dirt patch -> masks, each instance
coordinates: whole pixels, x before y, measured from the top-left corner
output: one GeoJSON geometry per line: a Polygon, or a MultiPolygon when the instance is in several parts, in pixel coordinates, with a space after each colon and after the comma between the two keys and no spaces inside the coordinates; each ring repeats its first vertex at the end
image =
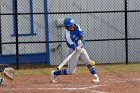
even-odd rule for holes
{"type": "Polygon", "coordinates": [[[13,81],[7,81],[6,79],[6,83],[5,86],[0,86],[0,93],[140,93],[140,73],[128,72],[130,73],[99,73],[100,81],[100,83],[94,83],[90,81],[94,78],[88,73],[84,73],[80,74],[81,73],[70,75],[64,76],[58,76],[56,79],[57,82],[55,83],[51,83],[49,79],[50,76],[46,74],[47,75],[37,75],[19,76],[15,77],[15,80],[13,81]]]}

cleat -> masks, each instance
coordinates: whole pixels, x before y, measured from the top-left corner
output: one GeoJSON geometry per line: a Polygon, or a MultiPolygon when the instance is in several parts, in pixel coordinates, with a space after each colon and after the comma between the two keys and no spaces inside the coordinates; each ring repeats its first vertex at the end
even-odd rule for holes
{"type": "Polygon", "coordinates": [[[95,75],[93,80],[91,81],[97,83],[99,82],[99,77],[96,75],[95,75]]]}
{"type": "Polygon", "coordinates": [[[57,76],[54,75],[54,71],[52,71],[51,74],[50,78],[51,82],[55,83],[55,77],[57,76]]]}
{"type": "Polygon", "coordinates": [[[5,81],[4,78],[1,78],[0,81],[0,85],[4,85],[5,81]]]}

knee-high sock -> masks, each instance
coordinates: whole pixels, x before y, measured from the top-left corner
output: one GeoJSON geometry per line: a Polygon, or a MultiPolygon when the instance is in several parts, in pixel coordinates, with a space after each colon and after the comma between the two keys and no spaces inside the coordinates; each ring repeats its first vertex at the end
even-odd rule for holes
{"type": "Polygon", "coordinates": [[[54,75],[57,75],[55,76],[60,75],[67,75],[67,69],[62,69],[64,70],[58,70],[54,72],[54,75]]]}
{"type": "Polygon", "coordinates": [[[87,65],[88,70],[90,71],[92,75],[96,74],[96,71],[94,67],[89,64],[90,65],[87,65]]]}

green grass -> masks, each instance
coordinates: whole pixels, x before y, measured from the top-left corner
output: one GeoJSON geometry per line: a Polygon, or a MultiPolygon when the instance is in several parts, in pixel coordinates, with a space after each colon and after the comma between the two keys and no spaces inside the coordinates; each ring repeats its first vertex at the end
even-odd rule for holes
{"type": "MultiPolygon", "coordinates": [[[[98,72],[112,72],[110,71],[117,72],[140,72],[140,64],[127,64],[129,65],[123,64],[112,64],[114,65],[109,64],[105,64],[103,65],[96,65],[95,67],[98,72]]],[[[88,72],[87,67],[85,66],[78,66],[77,71],[77,73],[86,72],[88,72]]]]}
{"type": "MultiPolygon", "coordinates": [[[[136,72],[140,72],[140,64],[127,64],[129,65],[123,64],[112,64],[114,65],[108,64],[104,64],[106,65],[98,65],[94,67],[96,68],[98,72],[108,72],[112,71],[117,72],[132,72],[132,71],[136,72]]],[[[81,67],[80,72],[82,69],[81,67]]],[[[85,67],[85,69],[86,69],[86,68],[85,67]]]]}
{"type": "MultiPolygon", "coordinates": [[[[140,72],[140,64],[127,64],[129,65],[123,64],[105,64],[101,65],[97,65],[95,66],[98,73],[103,72],[140,72]]],[[[46,66],[39,68],[41,66],[35,66],[34,68],[34,66],[30,68],[31,67],[25,66],[27,67],[22,66],[20,70],[16,70],[15,73],[16,76],[32,75],[35,74],[50,74],[51,70],[56,70],[56,67],[50,67],[46,66]]],[[[78,66],[76,72],[77,73],[85,73],[89,72],[86,66],[78,66]]]]}
{"type": "Polygon", "coordinates": [[[40,69],[27,69],[23,70],[25,69],[20,70],[16,70],[15,73],[16,76],[22,76],[27,75],[40,74],[50,74],[51,70],[53,70],[53,68],[45,68],[47,69],[43,68],[38,68],[40,69]]]}

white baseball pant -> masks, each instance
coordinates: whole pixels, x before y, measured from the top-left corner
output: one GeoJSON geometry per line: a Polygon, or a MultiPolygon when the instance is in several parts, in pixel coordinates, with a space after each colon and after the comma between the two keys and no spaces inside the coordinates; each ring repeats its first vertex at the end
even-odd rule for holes
{"type": "MultiPolygon", "coordinates": [[[[73,55],[69,61],[68,64],[67,74],[71,74],[75,72],[78,62],[78,61],[82,61],[83,62],[87,65],[88,65],[90,60],[87,52],[83,47],[81,50],[75,52],[75,54],[73,54],[73,55]]],[[[69,51],[71,54],[74,50],[73,49],[69,49],[69,51]]]]}

